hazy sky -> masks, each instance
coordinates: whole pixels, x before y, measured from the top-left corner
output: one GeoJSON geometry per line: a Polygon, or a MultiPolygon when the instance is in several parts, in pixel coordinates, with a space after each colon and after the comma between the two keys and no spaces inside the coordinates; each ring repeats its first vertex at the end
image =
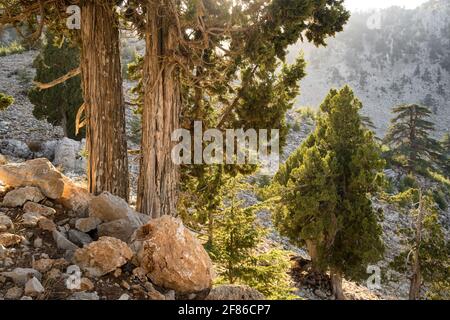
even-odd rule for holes
{"type": "Polygon", "coordinates": [[[347,7],[351,10],[364,10],[378,8],[384,8],[392,6],[397,6],[404,7],[410,9],[416,8],[418,6],[428,1],[429,0],[345,0],[347,7]]]}

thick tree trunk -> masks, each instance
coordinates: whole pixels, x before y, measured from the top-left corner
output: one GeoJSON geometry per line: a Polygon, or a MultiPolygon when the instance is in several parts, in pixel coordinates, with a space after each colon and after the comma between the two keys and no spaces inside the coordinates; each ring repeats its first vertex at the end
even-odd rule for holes
{"type": "Polygon", "coordinates": [[[345,298],[342,287],[342,276],[340,272],[335,271],[331,270],[330,274],[331,278],[331,282],[332,292],[336,300],[345,300],[345,298]]]}
{"type": "Polygon", "coordinates": [[[415,271],[412,276],[410,285],[409,298],[411,300],[419,300],[420,298],[420,292],[422,280],[420,269],[420,265],[419,267],[418,265],[415,271]]]}
{"type": "Polygon", "coordinates": [[[174,144],[171,140],[172,132],[179,127],[179,117],[181,100],[180,95],[180,86],[176,68],[170,59],[175,51],[177,44],[177,32],[172,20],[159,10],[157,4],[152,3],[147,8],[148,19],[146,37],[146,50],[143,75],[144,83],[144,102],[142,120],[142,135],[141,160],[137,199],[137,210],[155,218],[168,214],[175,214],[177,200],[179,175],[177,166],[172,162],[171,151],[174,144]]]}
{"type": "Polygon", "coordinates": [[[91,0],[82,1],[81,14],[81,30],[82,50],[81,65],[84,100],[86,107],[86,128],[87,150],[89,159],[88,168],[89,191],[94,194],[98,194],[104,191],[108,191],[128,201],[129,189],[127,147],[125,129],[125,107],[122,89],[122,80],[120,58],[118,20],[112,5],[91,0]]]}
{"type": "Polygon", "coordinates": [[[312,241],[311,240],[307,240],[306,243],[307,249],[311,259],[311,263],[313,272],[318,272],[317,261],[318,257],[317,256],[317,248],[316,244],[312,241]]]}

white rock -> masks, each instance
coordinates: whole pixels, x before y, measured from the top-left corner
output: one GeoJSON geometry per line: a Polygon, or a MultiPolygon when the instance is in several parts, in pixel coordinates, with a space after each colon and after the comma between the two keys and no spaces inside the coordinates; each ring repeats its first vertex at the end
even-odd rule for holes
{"type": "Polygon", "coordinates": [[[86,162],[80,154],[82,146],[80,142],[65,137],[58,143],[55,149],[55,155],[53,163],[57,166],[61,166],[67,171],[83,171],[85,167],[86,162]]]}
{"type": "Polygon", "coordinates": [[[25,288],[25,294],[31,296],[35,296],[39,294],[44,292],[45,290],[41,283],[40,282],[36,277],[33,277],[26,283],[25,288]]]}
{"type": "Polygon", "coordinates": [[[130,296],[127,294],[122,294],[119,298],[118,300],[130,300],[130,296]]]}

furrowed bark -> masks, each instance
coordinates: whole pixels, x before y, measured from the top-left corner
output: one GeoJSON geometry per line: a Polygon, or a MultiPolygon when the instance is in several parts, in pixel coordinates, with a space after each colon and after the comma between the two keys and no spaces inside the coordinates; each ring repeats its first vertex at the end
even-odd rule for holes
{"type": "Polygon", "coordinates": [[[330,274],[331,278],[331,282],[332,292],[336,300],[346,300],[345,296],[343,292],[342,283],[342,275],[341,273],[337,271],[331,270],[330,274]]]}
{"type": "Polygon", "coordinates": [[[154,218],[164,215],[175,214],[178,193],[179,169],[171,160],[171,151],[174,144],[171,140],[172,132],[179,127],[179,117],[181,100],[180,95],[180,85],[176,67],[169,60],[177,45],[177,32],[172,20],[161,11],[156,3],[152,3],[147,6],[148,21],[146,27],[146,53],[144,59],[144,68],[143,72],[144,84],[144,96],[142,122],[142,152],[138,185],[137,204],[137,210],[154,218]]]}
{"type": "Polygon", "coordinates": [[[122,80],[120,58],[118,20],[113,10],[113,2],[100,4],[98,1],[88,0],[82,2],[81,11],[81,33],[82,47],[81,68],[86,120],[87,148],[89,160],[88,169],[89,191],[94,194],[98,194],[102,192],[107,191],[128,201],[129,191],[128,168],[127,148],[125,130],[125,107],[122,89],[122,80]]]}

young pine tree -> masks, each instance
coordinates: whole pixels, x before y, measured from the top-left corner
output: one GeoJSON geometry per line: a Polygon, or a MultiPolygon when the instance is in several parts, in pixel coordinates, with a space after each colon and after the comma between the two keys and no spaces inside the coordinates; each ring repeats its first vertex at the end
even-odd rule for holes
{"type": "Polygon", "coordinates": [[[410,189],[404,192],[403,198],[407,199],[409,203],[406,207],[414,222],[411,228],[405,228],[399,231],[407,238],[404,242],[407,249],[399,254],[394,260],[391,265],[396,269],[401,272],[407,273],[411,281],[409,295],[410,300],[417,300],[423,297],[422,290],[424,283],[430,284],[430,289],[427,293],[427,296],[435,299],[445,299],[444,288],[450,288],[450,244],[445,239],[444,231],[438,219],[438,209],[431,195],[423,195],[421,188],[417,189],[410,189]]]}
{"type": "Polygon", "coordinates": [[[428,120],[433,113],[426,107],[415,104],[401,105],[393,108],[393,112],[396,116],[391,121],[391,126],[385,138],[386,143],[390,146],[395,157],[406,165],[410,173],[415,173],[436,163],[440,156],[440,147],[438,142],[430,136],[434,129],[434,124],[428,120]]]}
{"type": "Polygon", "coordinates": [[[209,248],[212,258],[218,264],[219,283],[246,284],[258,290],[270,299],[289,299],[293,298],[288,272],[290,268],[290,262],[286,252],[278,249],[273,249],[267,252],[258,252],[258,248],[262,243],[265,232],[258,224],[256,220],[256,211],[261,209],[261,204],[253,206],[245,206],[243,200],[239,198],[240,193],[251,188],[243,182],[241,176],[228,179],[223,188],[221,194],[223,200],[222,205],[222,210],[217,212],[214,222],[214,240],[209,248]]]}
{"type": "Polygon", "coordinates": [[[384,247],[381,238],[381,229],[378,223],[379,215],[373,208],[369,195],[378,190],[380,183],[380,172],[385,163],[380,157],[380,151],[372,133],[364,125],[359,114],[362,105],[348,86],[339,91],[332,90],[321,106],[316,129],[280,170],[275,177],[274,188],[279,190],[281,208],[274,214],[275,224],[282,234],[288,236],[292,241],[301,246],[306,245],[316,270],[324,272],[330,270],[332,289],[336,299],[344,299],[342,288],[342,277],[359,280],[364,279],[367,265],[381,259],[384,247]]]}
{"type": "MultiPolygon", "coordinates": [[[[33,115],[39,119],[46,119],[50,124],[62,126],[65,136],[75,139],[81,139],[83,134],[76,135],[75,124],[76,114],[83,102],[80,76],[76,76],[49,89],[41,90],[38,88],[33,88],[29,93],[30,101],[34,104],[33,115]]],[[[45,45],[41,48],[41,53],[35,58],[34,65],[36,72],[35,82],[46,83],[65,75],[79,65],[79,49],[70,45],[66,39],[62,44],[54,44],[55,38],[51,33],[48,33],[45,45]]]]}

